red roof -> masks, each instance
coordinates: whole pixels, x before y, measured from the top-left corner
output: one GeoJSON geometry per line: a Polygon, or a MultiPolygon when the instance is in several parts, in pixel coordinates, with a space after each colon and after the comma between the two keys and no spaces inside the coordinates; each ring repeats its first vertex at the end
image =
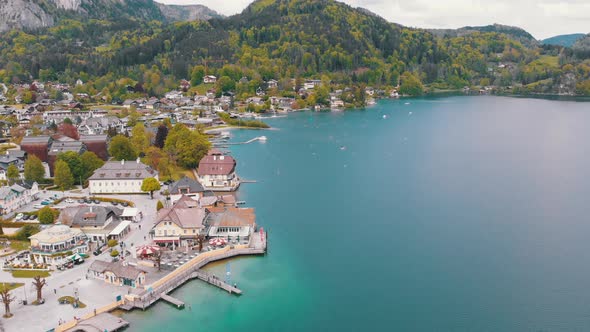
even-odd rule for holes
{"type": "Polygon", "coordinates": [[[236,162],[234,158],[230,156],[225,155],[221,155],[218,150],[211,150],[209,154],[203,157],[199,163],[198,169],[197,171],[199,175],[226,175],[230,174],[235,171],[236,162]]]}

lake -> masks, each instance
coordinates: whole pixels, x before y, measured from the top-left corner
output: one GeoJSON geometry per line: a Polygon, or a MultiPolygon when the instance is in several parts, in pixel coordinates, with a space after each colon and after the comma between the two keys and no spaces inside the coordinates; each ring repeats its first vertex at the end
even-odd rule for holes
{"type": "MultiPolygon", "coordinates": [[[[172,294],[192,307],[181,311],[161,302],[145,312],[136,311],[124,317],[132,323],[129,331],[412,331],[541,331],[590,330],[590,103],[487,96],[385,100],[366,110],[326,113],[303,112],[266,121],[277,130],[261,131],[233,130],[232,142],[240,142],[264,134],[269,141],[231,147],[231,153],[237,158],[240,177],[258,182],[241,186],[238,197],[257,210],[257,223],[269,231],[269,253],[265,256],[231,260],[232,279],[245,293],[239,298],[194,280],[172,294]]],[[[208,269],[223,277],[226,262],[211,265],[208,269]]]]}

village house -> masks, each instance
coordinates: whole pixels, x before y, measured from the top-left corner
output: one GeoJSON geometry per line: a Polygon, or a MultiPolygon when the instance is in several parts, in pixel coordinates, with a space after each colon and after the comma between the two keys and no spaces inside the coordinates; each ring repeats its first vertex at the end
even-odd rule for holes
{"type": "Polygon", "coordinates": [[[160,245],[184,246],[195,244],[197,237],[204,228],[203,222],[206,216],[206,210],[200,207],[197,201],[187,196],[183,196],[171,207],[162,208],[158,211],[156,221],[151,231],[154,236],[153,241],[160,245]]]}
{"type": "Polygon", "coordinates": [[[307,90],[310,90],[316,88],[314,87],[319,87],[321,84],[321,80],[306,80],[303,85],[303,88],[307,90]]]}
{"type": "Polygon", "coordinates": [[[213,238],[221,237],[226,238],[244,240],[249,240],[250,236],[256,231],[256,218],[254,208],[218,207],[210,207],[206,209],[210,212],[207,216],[205,223],[208,237],[213,238]]]}
{"type": "Polygon", "coordinates": [[[8,214],[38,198],[39,191],[37,182],[22,181],[21,183],[0,187],[0,215],[8,214]]]}
{"type": "Polygon", "coordinates": [[[185,176],[177,181],[169,185],[169,192],[170,196],[171,204],[173,204],[177,201],[184,195],[194,199],[198,201],[204,194],[205,190],[201,184],[195,180],[194,180],[185,176]]]}
{"type": "Polygon", "coordinates": [[[66,225],[54,225],[49,228],[45,229],[40,232],[29,237],[31,245],[31,250],[34,260],[38,263],[43,263],[55,266],[60,265],[69,261],[71,256],[77,254],[89,252],[88,240],[87,236],[79,229],[70,227],[66,225]]]}
{"type": "Polygon", "coordinates": [[[125,262],[108,262],[99,260],[95,260],[90,266],[88,270],[87,276],[94,279],[103,280],[104,282],[118,286],[129,286],[135,288],[143,286],[146,280],[146,272],[136,267],[130,265],[125,262]]]}
{"type": "Polygon", "coordinates": [[[0,156],[0,180],[7,180],[6,173],[7,170],[9,166],[13,165],[17,167],[22,173],[23,169],[24,164],[22,160],[16,157],[11,155],[7,152],[7,154],[1,155],[0,156]]]}
{"type": "Polygon", "coordinates": [[[158,172],[154,170],[150,167],[140,162],[139,158],[135,161],[110,161],[105,163],[101,168],[97,169],[89,179],[89,189],[91,194],[111,194],[124,193],[128,194],[133,193],[144,193],[141,189],[142,181],[146,178],[153,177],[158,179],[158,172]]]}
{"type": "Polygon", "coordinates": [[[266,82],[266,84],[268,89],[273,89],[278,88],[278,81],[273,79],[272,79],[266,82]]]}
{"type": "Polygon", "coordinates": [[[207,75],[203,78],[203,82],[206,84],[212,84],[216,83],[217,79],[215,76],[211,75],[207,75]]]}
{"type": "Polygon", "coordinates": [[[110,239],[121,240],[130,230],[131,220],[122,220],[122,210],[113,207],[105,206],[75,206],[65,208],[60,212],[59,220],[62,224],[69,225],[73,228],[78,228],[82,230],[92,242],[106,243],[110,239]]]}
{"type": "Polygon", "coordinates": [[[228,155],[223,155],[218,149],[211,149],[209,153],[200,160],[197,171],[199,181],[204,188],[209,190],[224,191],[235,191],[239,186],[240,182],[235,170],[236,166],[236,162],[234,158],[228,155]]]}

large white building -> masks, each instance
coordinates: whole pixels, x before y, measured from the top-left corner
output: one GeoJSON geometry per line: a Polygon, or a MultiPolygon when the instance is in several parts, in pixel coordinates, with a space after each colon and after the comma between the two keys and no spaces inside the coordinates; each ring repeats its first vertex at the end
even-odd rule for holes
{"type": "Polygon", "coordinates": [[[55,225],[29,237],[31,244],[32,253],[36,262],[54,265],[59,265],[69,261],[69,257],[77,253],[85,253],[89,250],[87,237],[82,230],[70,227],[66,225],[55,225]]]}
{"type": "Polygon", "coordinates": [[[240,186],[240,181],[235,171],[236,165],[235,159],[228,155],[223,155],[219,150],[213,149],[209,151],[209,153],[200,160],[197,171],[199,181],[204,188],[208,190],[221,191],[234,191],[240,186]]]}
{"type": "Polygon", "coordinates": [[[139,193],[144,193],[141,189],[142,181],[146,178],[153,177],[158,179],[158,172],[154,170],[150,167],[140,162],[139,158],[135,161],[110,161],[105,163],[101,168],[97,169],[89,179],[89,189],[91,194],[116,194],[139,193]]]}

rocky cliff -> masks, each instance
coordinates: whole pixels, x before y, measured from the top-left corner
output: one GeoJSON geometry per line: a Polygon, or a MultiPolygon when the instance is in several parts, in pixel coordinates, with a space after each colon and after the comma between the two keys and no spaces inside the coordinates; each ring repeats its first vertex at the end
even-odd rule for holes
{"type": "Polygon", "coordinates": [[[160,10],[166,19],[170,21],[185,21],[204,20],[208,20],[212,18],[218,18],[223,16],[218,13],[205,6],[201,5],[168,5],[157,3],[160,10]]]}

